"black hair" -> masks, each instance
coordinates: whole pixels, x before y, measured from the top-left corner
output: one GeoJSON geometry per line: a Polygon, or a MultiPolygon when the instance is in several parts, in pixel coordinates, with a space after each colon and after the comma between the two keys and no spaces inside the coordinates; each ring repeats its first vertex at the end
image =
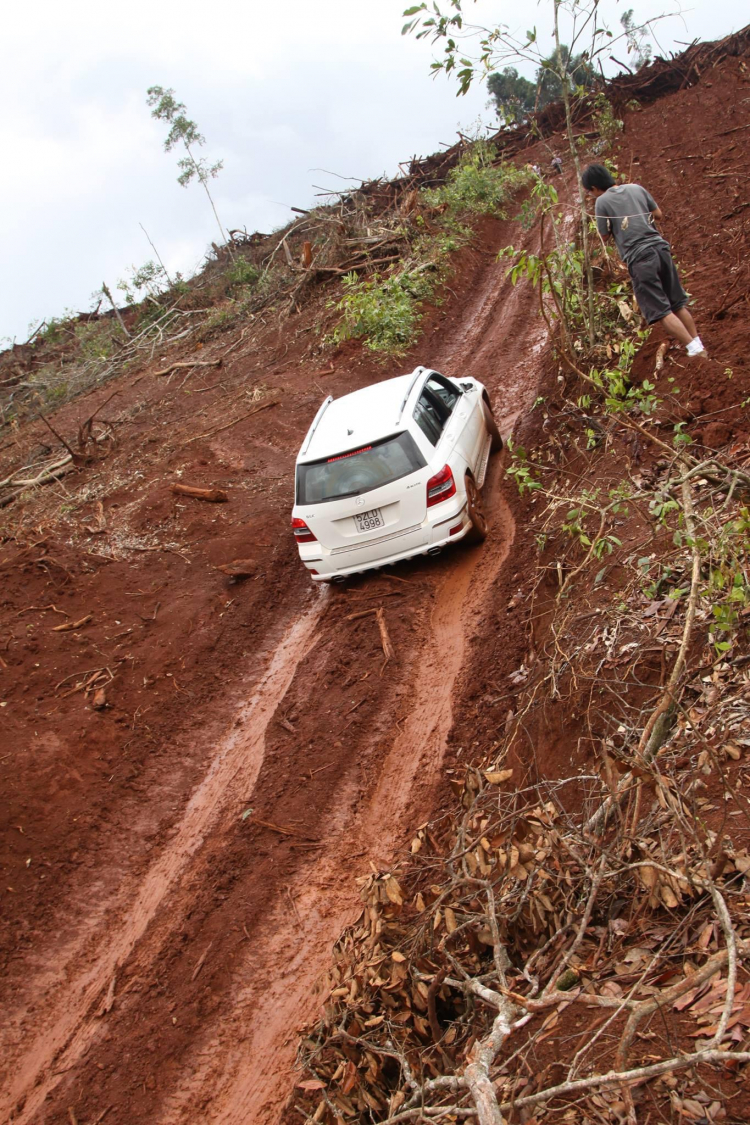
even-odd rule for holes
{"type": "Polygon", "coordinates": [[[615,181],[608,170],[604,165],[595,163],[588,166],[583,173],[581,178],[582,184],[585,190],[590,190],[596,187],[604,192],[615,185],[615,181]]]}

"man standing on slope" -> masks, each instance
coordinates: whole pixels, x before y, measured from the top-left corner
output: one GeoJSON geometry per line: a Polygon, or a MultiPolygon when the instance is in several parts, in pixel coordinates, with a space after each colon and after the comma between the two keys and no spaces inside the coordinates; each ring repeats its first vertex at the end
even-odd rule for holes
{"type": "Polygon", "coordinates": [[[687,305],[689,298],[681,284],[671,256],[670,246],[654,227],[654,220],[662,220],[662,212],[648,191],[638,184],[617,185],[605,166],[591,163],[582,174],[582,187],[594,197],[597,227],[601,236],[613,235],[620,256],[628,266],[639,308],[649,324],[660,322],[668,334],[685,346],[688,355],[705,357],[706,353],[687,305]]]}

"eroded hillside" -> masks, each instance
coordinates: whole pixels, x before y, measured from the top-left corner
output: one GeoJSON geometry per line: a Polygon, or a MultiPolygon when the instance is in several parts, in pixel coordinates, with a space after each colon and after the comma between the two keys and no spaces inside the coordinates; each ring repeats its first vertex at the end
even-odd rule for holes
{"type": "MultiPolygon", "coordinates": [[[[685,779],[703,769],[700,820],[713,835],[682,842],[693,885],[645,883],[631,870],[674,861],[676,841],[663,835],[670,798],[646,770],[622,815],[632,828],[611,883],[607,834],[581,834],[580,814],[616,788],[680,654],[689,608],[690,573],[670,525],[656,532],[638,515],[638,497],[604,529],[618,541],[593,566],[582,538],[562,526],[583,491],[628,480],[657,499],[676,475],[693,475],[700,512],[726,478],[722,524],[738,519],[748,461],[747,256],[749,222],[741,154],[750,118],[750,65],[743,40],[654,97],[625,91],[616,163],[660,202],[711,359],[690,366],[654,332],[637,353],[629,379],[655,382],[656,412],[611,415],[554,351],[534,287],[510,282],[496,252],[509,244],[539,253],[539,230],[510,219],[479,219],[425,303],[419,343],[384,367],[357,341],[323,345],[318,329],[335,330],[338,272],[353,267],[341,238],[315,278],[290,270],[279,303],[234,305],[206,331],[151,336],[150,351],[48,416],[57,435],[31,416],[6,429],[2,475],[71,456],[60,479],[23,491],[4,508],[2,571],[3,981],[4,1116],[15,1122],[274,1122],[280,1120],[405,1120],[420,1083],[463,1070],[492,1013],[445,981],[458,969],[490,987],[500,936],[489,933],[473,886],[446,898],[445,862],[461,829],[490,883],[503,866],[503,893],[522,925],[501,924],[513,965],[505,980],[529,1016],[490,1075],[499,1100],[526,1097],[519,1120],[569,1118],[574,1092],[555,1102],[536,1095],[567,1079],[576,1053],[604,1024],[594,1002],[561,1000],[558,966],[573,972],[572,995],[646,999],[719,958],[688,1006],[656,1006],[663,1023],[643,1022],[627,1065],[643,1065],[716,1034],[702,1014],[725,1020],[716,1050],[745,1049],[745,973],[728,981],[728,937],[713,891],[729,902],[737,949],[744,951],[746,812],[741,800],[746,725],[746,607],[739,607],[729,650],[716,650],[708,595],[695,604],[679,704],[687,716],[658,771],[666,791],[692,793],[685,779]],[[502,431],[523,448],[540,488],[518,495],[519,453],[494,460],[486,489],[491,531],[487,542],[330,589],[312,589],[288,533],[293,457],[319,401],[421,363],[487,384],[502,431]],[[578,867],[548,871],[548,902],[532,926],[522,910],[536,893],[533,869],[561,847],[594,849],[578,867]],[[525,969],[552,932],[575,937],[535,968],[554,974],[553,1002],[535,1008],[525,969]],[[382,606],[396,657],[385,667],[375,620],[357,612],[382,606]],[[335,941],[359,916],[363,885],[369,912],[337,949],[338,978],[323,987],[335,941]],[[175,484],[226,491],[228,502],[214,505],[172,491],[175,484]],[[303,1050],[314,1075],[292,1070],[302,1024],[313,1029],[303,1050]],[[523,856],[505,820],[526,822],[523,856]],[[416,1088],[404,1078],[403,1059],[420,1060],[416,1088]],[[644,558],[645,584],[635,587],[630,572],[644,558]],[[451,947],[445,929],[475,936],[451,947]]],[[[661,1120],[677,1097],[685,1120],[742,1120],[743,1072],[712,1065],[638,1083],[634,1109],[618,1089],[595,1088],[601,1119],[661,1120]]],[[[381,186],[379,257],[404,253],[390,220],[420,209],[416,183],[381,186]]],[[[518,166],[544,160],[563,143],[553,132],[542,142],[513,141],[518,166]]],[[[627,1004],[597,1040],[606,1066],[614,1062],[627,1004]]],[[[576,189],[568,170],[560,183],[560,209],[573,220],[576,189]]],[[[304,259],[304,229],[288,235],[295,263],[304,259]]]]}

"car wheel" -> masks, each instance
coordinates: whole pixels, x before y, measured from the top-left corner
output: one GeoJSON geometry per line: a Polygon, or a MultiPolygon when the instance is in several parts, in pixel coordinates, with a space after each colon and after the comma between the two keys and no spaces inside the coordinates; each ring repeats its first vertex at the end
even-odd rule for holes
{"type": "Polygon", "coordinates": [[[467,512],[472,526],[466,536],[467,541],[477,543],[484,541],[487,535],[488,529],[487,519],[483,509],[481,493],[472,477],[467,474],[465,479],[467,502],[467,512]]]}
{"type": "Polygon", "coordinates": [[[483,398],[482,403],[483,414],[486,428],[491,437],[491,452],[497,452],[502,449],[503,443],[501,435],[493,415],[491,407],[488,401],[483,398]]]}

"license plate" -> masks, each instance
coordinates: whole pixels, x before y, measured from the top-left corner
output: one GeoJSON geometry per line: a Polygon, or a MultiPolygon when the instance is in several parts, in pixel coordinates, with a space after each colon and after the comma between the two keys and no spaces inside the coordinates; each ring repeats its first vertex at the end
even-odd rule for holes
{"type": "Polygon", "coordinates": [[[358,532],[367,532],[385,526],[385,522],[380,509],[373,509],[367,512],[354,514],[355,525],[358,532]]]}

